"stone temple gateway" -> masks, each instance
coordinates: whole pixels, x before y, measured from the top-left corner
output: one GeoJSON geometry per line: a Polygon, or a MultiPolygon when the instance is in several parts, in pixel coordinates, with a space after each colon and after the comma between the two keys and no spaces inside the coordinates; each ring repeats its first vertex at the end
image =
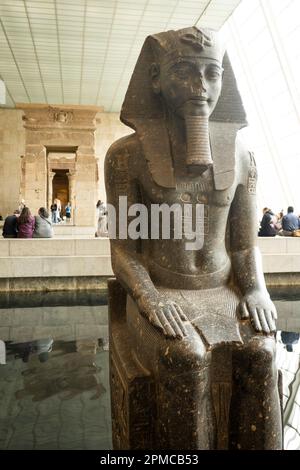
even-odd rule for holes
{"type": "Polygon", "coordinates": [[[95,151],[96,114],[102,109],[95,106],[53,106],[33,104],[19,104],[18,107],[24,111],[23,121],[26,132],[25,155],[21,157],[21,168],[20,201],[22,198],[34,214],[42,206],[49,208],[56,197],[60,199],[63,207],[70,201],[72,206],[72,223],[81,226],[93,226],[95,222],[95,206],[97,198],[98,166],[95,151]]]}

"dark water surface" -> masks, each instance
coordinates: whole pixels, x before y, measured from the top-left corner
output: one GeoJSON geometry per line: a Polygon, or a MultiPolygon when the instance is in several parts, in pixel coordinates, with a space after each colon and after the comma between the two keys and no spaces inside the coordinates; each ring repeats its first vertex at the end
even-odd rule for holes
{"type": "MultiPolygon", "coordinates": [[[[5,342],[6,364],[0,364],[0,449],[111,449],[110,397],[109,393],[107,311],[106,298],[98,292],[64,293],[51,293],[44,294],[0,295],[0,339],[5,342]]],[[[3,362],[3,342],[0,362],[3,362]]]]}
{"type": "MultiPolygon", "coordinates": [[[[98,291],[59,292],[20,294],[0,294],[0,449],[112,449],[108,360],[108,336],[107,295],[98,291]]],[[[283,375],[283,389],[285,449],[300,449],[300,354],[299,335],[295,334],[300,331],[300,289],[293,289],[288,291],[276,288],[269,290],[279,312],[277,339],[277,363],[283,375]]]]}

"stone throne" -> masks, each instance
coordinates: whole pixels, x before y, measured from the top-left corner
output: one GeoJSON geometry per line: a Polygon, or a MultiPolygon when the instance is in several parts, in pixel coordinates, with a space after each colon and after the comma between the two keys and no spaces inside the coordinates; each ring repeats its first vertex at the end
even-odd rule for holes
{"type": "MultiPolygon", "coordinates": [[[[141,365],[131,346],[131,341],[126,322],[126,292],[116,279],[108,279],[108,291],[110,346],[110,379],[111,401],[112,430],[113,446],[114,450],[135,449],[168,449],[168,442],[162,441],[159,429],[160,425],[156,403],[159,389],[152,374],[141,365]]],[[[224,346],[214,350],[212,364],[212,393],[217,425],[217,440],[215,448],[221,450],[229,449],[228,439],[230,404],[232,392],[232,355],[229,347],[224,346]]],[[[278,387],[282,419],[281,424],[283,426],[282,377],[280,371],[278,371],[278,387]]],[[[177,438],[178,442],[177,448],[181,449],[181,440],[183,429],[179,429],[177,438]]],[[[179,406],[183,406],[183,402],[179,406]]]]}
{"type": "MultiPolygon", "coordinates": [[[[198,276],[177,274],[176,278],[172,277],[172,269],[154,264],[155,250],[148,242],[112,240],[112,263],[117,280],[109,280],[110,364],[113,442],[114,449],[278,449],[282,447],[282,438],[278,386],[278,375],[274,365],[274,325],[254,333],[253,321],[245,316],[238,319],[244,280],[247,286],[257,277],[269,309],[273,308],[268,298],[257,253],[252,256],[253,236],[247,246],[241,242],[243,255],[231,253],[230,239],[236,209],[250,197],[252,206],[256,183],[256,169],[253,155],[248,151],[244,157],[246,163],[242,170],[236,164],[242,153],[236,147],[236,132],[246,124],[245,114],[227,54],[223,59],[224,76],[221,95],[209,121],[209,144],[213,158],[213,185],[209,188],[209,171],[191,169],[197,182],[192,186],[189,177],[177,185],[175,155],[177,141],[164,123],[169,111],[161,106],[161,93],[154,94],[149,82],[149,67],[157,58],[147,38],[133,74],[121,112],[121,120],[136,130],[136,134],[113,144],[107,155],[105,167],[108,202],[116,206],[118,195],[128,195],[128,204],[146,200],[149,188],[159,198],[166,193],[168,202],[173,197],[194,198],[210,209],[216,199],[217,211],[212,208],[208,227],[204,225],[204,232],[209,238],[210,224],[220,215],[224,230],[220,239],[238,272],[226,271],[225,267],[213,273],[198,276]],[[143,312],[138,293],[141,285],[152,287],[152,281],[162,297],[170,295],[173,301],[190,311],[185,323],[188,330],[186,340],[171,339],[161,324],[157,331],[143,312]],[[224,207],[230,204],[230,215],[221,215],[224,207]],[[240,171],[245,177],[241,184],[236,184],[240,171]],[[233,195],[238,193],[240,187],[244,188],[240,198],[233,195]],[[197,188],[189,190],[181,194],[182,187],[197,188]],[[137,180],[141,183],[137,189],[134,185],[137,180]],[[198,333],[203,343],[198,342],[198,333]],[[264,396],[263,405],[258,405],[264,396]],[[249,398],[246,407],[245,396],[249,398]]],[[[197,43],[200,36],[200,59],[207,36],[194,27],[176,32],[162,33],[153,38],[168,50],[169,36],[197,43]]],[[[155,307],[156,300],[151,297],[149,303],[155,307]]],[[[162,243],[162,252],[169,250],[162,243]]]]}

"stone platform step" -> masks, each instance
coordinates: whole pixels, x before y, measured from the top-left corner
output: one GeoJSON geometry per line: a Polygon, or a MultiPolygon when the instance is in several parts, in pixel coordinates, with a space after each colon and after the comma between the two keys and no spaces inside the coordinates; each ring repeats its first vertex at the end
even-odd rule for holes
{"type": "Polygon", "coordinates": [[[17,257],[54,257],[89,256],[98,256],[105,255],[110,257],[110,243],[108,238],[94,238],[90,239],[67,237],[67,236],[62,239],[58,238],[44,239],[0,239],[0,258],[4,257],[8,257],[12,258],[17,257]]]}
{"type": "MultiPolygon", "coordinates": [[[[64,234],[61,238],[43,239],[0,239],[0,280],[6,290],[11,287],[13,283],[18,283],[18,290],[23,281],[33,279],[35,284],[40,283],[47,283],[55,285],[61,278],[67,287],[68,278],[72,283],[81,278],[80,283],[85,282],[87,286],[94,281],[98,282],[102,279],[113,275],[111,264],[109,240],[104,238],[86,238],[83,234],[80,239],[70,233],[69,237],[66,232],[70,230],[85,230],[87,234],[91,227],[69,227],[57,226],[56,228],[64,234]],[[8,285],[5,280],[9,280],[8,285]]],[[[300,238],[286,237],[258,238],[258,245],[262,253],[263,267],[268,285],[300,284],[300,238]]]]}
{"type": "Polygon", "coordinates": [[[92,276],[111,276],[112,274],[110,255],[87,255],[83,256],[36,256],[32,257],[28,256],[18,257],[0,257],[0,278],[25,278],[29,277],[33,278],[48,277],[76,277],[81,276],[85,277],[92,276]]]}
{"type": "Polygon", "coordinates": [[[58,277],[112,276],[109,240],[100,238],[88,239],[77,239],[72,238],[54,239],[0,239],[0,278],[17,278],[58,277]]]}
{"type": "Polygon", "coordinates": [[[64,223],[60,224],[54,224],[53,226],[55,237],[56,238],[66,238],[70,237],[77,238],[75,237],[82,238],[94,238],[96,229],[94,226],[75,226],[70,224],[64,223]]]}

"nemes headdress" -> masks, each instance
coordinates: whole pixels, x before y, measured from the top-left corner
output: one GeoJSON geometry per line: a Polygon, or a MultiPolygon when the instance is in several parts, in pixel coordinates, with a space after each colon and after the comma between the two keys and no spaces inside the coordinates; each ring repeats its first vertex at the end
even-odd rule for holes
{"type": "Polygon", "coordinates": [[[170,31],[156,34],[152,36],[153,40],[152,47],[157,60],[161,63],[175,62],[181,57],[199,57],[212,59],[222,64],[223,55],[225,51],[219,37],[213,32],[213,31],[193,28],[186,28],[176,31],[170,31]]]}
{"type": "Polygon", "coordinates": [[[210,117],[210,130],[214,175],[216,189],[224,189],[232,183],[234,176],[234,152],[236,131],[247,123],[244,110],[230,63],[218,34],[211,30],[191,27],[175,31],[172,30],[148,36],[145,41],[135,67],[123,104],[120,117],[122,122],[135,130],[140,141],[154,181],[161,186],[168,187],[175,186],[169,139],[164,119],[165,115],[164,106],[161,96],[153,91],[150,73],[150,68],[153,63],[163,66],[179,61],[184,57],[195,57],[208,58],[222,65],[224,69],[222,92],[214,111],[210,117]],[[226,135],[227,142],[229,129],[232,136],[232,156],[224,158],[222,135],[226,135]],[[221,123],[228,128],[221,131],[221,123]]]}

